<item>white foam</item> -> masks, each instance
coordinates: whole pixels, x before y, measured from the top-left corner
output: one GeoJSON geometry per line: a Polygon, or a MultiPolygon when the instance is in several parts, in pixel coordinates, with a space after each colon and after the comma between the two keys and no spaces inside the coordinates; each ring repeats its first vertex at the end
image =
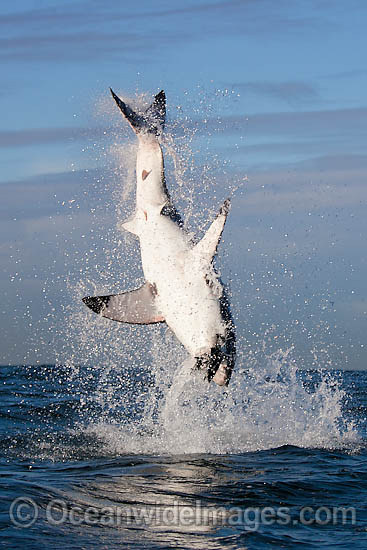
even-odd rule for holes
{"type": "Polygon", "coordinates": [[[238,453],[272,448],[284,445],[293,445],[301,447],[354,448],[360,441],[352,423],[343,420],[341,403],[345,393],[326,372],[319,380],[317,389],[311,393],[297,375],[297,367],[291,365],[287,353],[279,353],[266,358],[261,354],[261,364],[256,356],[252,358],[250,367],[245,370],[241,359],[230,385],[225,391],[204,381],[199,373],[190,373],[190,361],[186,361],[173,372],[171,360],[153,366],[160,393],[152,389],[146,396],[146,406],[140,421],[132,423],[127,420],[109,422],[108,414],[97,423],[89,425],[88,431],[102,437],[109,452],[122,453],[184,454],[189,453],[238,453]]]}
{"type": "MultiPolygon", "coordinates": [[[[84,274],[80,283],[70,282],[70,290],[74,298],[66,333],[75,348],[68,361],[93,365],[100,373],[99,388],[87,398],[90,404],[97,403],[103,412],[98,420],[89,421],[86,431],[101,438],[110,453],[235,453],[270,448],[288,444],[304,447],[343,447],[355,445],[358,439],[354,426],[343,419],[342,407],[343,391],[326,375],[321,376],[317,389],[311,394],[297,376],[297,350],[266,352],[267,339],[259,337],[258,349],[243,356],[244,344],[240,342],[236,369],[229,387],[225,390],[204,381],[201,373],[191,373],[185,353],[172,335],[161,327],[139,327],[123,326],[95,316],[81,304],[81,297],[90,294],[104,294],[137,286],[135,265],[139,262],[136,244],[118,229],[122,217],[127,215],[126,200],[130,199],[134,185],[134,146],[123,147],[118,143],[109,149],[116,162],[116,188],[110,192],[116,203],[116,230],[106,249],[104,266],[91,272],[88,279],[84,274]],[[136,389],[136,369],[142,378],[146,372],[153,378],[143,389],[136,389]],[[141,403],[142,411],[132,419],[126,411],[134,408],[137,402],[141,403]],[[113,281],[112,274],[120,273],[120,280],[113,281]],[[117,413],[122,404],[125,412],[117,413]]],[[[210,186],[208,174],[217,182],[218,160],[204,164],[201,174],[193,166],[193,157],[190,145],[192,137],[183,116],[165,134],[167,178],[168,186],[185,219],[190,219],[190,229],[201,230],[221,202],[238,183],[232,181],[218,198],[216,185],[210,186]],[[178,150],[175,134],[180,134],[178,150]]],[[[83,262],[95,263],[92,251],[89,259],[82,258],[80,271],[84,273],[83,262]]],[[[240,296],[232,296],[232,303],[239,305],[240,296]]]]}

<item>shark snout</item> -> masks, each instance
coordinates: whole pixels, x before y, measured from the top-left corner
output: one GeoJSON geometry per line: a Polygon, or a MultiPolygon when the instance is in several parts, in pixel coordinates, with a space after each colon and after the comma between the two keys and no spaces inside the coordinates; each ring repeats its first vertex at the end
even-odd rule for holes
{"type": "Polygon", "coordinates": [[[210,353],[206,353],[199,357],[196,357],[195,367],[198,369],[207,371],[206,377],[209,382],[213,381],[220,386],[228,385],[232,372],[232,368],[226,354],[218,347],[216,347],[211,349],[210,353]]]}
{"type": "Polygon", "coordinates": [[[230,378],[231,374],[231,370],[230,370],[226,361],[222,361],[215,374],[212,379],[217,385],[222,386],[228,385],[230,378]]]}

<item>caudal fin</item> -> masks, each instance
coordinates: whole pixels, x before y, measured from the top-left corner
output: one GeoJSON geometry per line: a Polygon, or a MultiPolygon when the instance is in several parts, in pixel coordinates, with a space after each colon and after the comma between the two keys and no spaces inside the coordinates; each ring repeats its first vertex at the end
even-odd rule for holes
{"type": "Polygon", "coordinates": [[[141,113],[137,113],[134,111],[113,92],[112,88],[110,88],[111,93],[117,105],[134,130],[138,134],[144,132],[160,135],[164,127],[166,114],[166,100],[165,93],[163,90],[156,95],[153,102],[145,112],[141,113]]]}

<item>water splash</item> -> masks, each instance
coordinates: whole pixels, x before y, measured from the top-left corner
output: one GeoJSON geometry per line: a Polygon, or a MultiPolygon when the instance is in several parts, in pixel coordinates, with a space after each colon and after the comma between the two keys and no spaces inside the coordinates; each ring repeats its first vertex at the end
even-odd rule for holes
{"type": "MultiPolygon", "coordinates": [[[[87,294],[99,294],[122,291],[138,285],[142,274],[137,264],[139,251],[135,239],[119,229],[119,224],[133,211],[135,145],[121,145],[117,134],[114,143],[110,143],[107,149],[115,167],[113,184],[103,187],[104,196],[110,196],[109,208],[115,207],[116,229],[108,227],[109,241],[104,244],[102,261],[92,249],[86,261],[95,268],[85,272],[82,281],[70,279],[69,288],[72,298],[65,334],[75,343],[68,360],[72,363],[79,362],[99,372],[98,390],[84,397],[88,413],[80,420],[81,431],[100,440],[108,453],[233,453],[263,449],[289,444],[305,447],[344,447],[355,443],[358,438],[352,424],[343,419],[342,402],[345,395],[334,378],[326,374],[312,375],[318,379],[311,390],[299,374],[296,350],[291,346],[285,351],[267,349],[267,339],[259,337],[258,349],[246,349],[245,339],[240,337],[239,356],[235,372],[229,388],[225,390],[204,382],[200,373],[191,373],[191,364],[184,351],[169,331],[163,327],[140,327],[122,326],[90,314],[81,303],[81,297],[87,294]]],[[[178,109],[176,120],[167,126],[164,140],[168,187],[189,228],[196,233],[201,231],[225,196],[234,192],[241,183],[234,178],[223,188],[226,172],[225,165],[206,151],[200,168],[194,162],[193,144],[197,126],[178,109]]],[[[240,311],[240,297],[233,295],[234,306],[240,311]]],[[[100,235],[107,231],[103,221],[99,229],[100,235]]],[[[89,371],[75,371],[75,378],[89,371]]]]}
{"type": "Polygon", "coordinates": [[[343,419],[342,402],[345,394],[331,373],[317,373],[301,376],[296,366],[291,364],[289,355],[291,350],[266,357],[260,352],[247,359],[247,369],[241,358],[230,385],[226,391],[204,382],[199,374],[190,372],[190,360],[186,360],[173,371],[170,359],[165,365],[161,358],[153,368],[156,378],[156,384],[146,395],[146,404],[140,419],[132,424],[127,417],[112,421],[107,417],[96,423],[88,425],[88,432],[102,438],[108,449],[118,454],[123,453],[183,454],[188,453],[238,453],[273,448],[288,444],[303,447],[316,447],[337,448],[354,447],[359,440],[353,424],[343,419]],[[308,388],[307,379],[311,380],[312,389],[308,388]]]}

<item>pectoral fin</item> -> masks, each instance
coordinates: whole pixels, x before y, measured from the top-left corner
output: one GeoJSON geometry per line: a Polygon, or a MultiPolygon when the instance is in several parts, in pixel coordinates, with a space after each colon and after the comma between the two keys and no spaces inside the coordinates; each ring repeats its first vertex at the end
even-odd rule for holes
{"type": "Polygon", "coordinates": [[[147,282],[143,286],[138,289],[121,294],[83,298],[83,302],[94,312],[115,321],[132,324],[148,324],[164,322],[164,318],[157,309],[155,301],[156,291],[155,286],[147,282]]]}
{"type": "Polygon", "coordinates": [[[136,215],[134,217],[122,223],[120,223],[119,228],[127,231],[133,234],[138,236],[139,234],[139,223],[137,218],[136,215]]]}

